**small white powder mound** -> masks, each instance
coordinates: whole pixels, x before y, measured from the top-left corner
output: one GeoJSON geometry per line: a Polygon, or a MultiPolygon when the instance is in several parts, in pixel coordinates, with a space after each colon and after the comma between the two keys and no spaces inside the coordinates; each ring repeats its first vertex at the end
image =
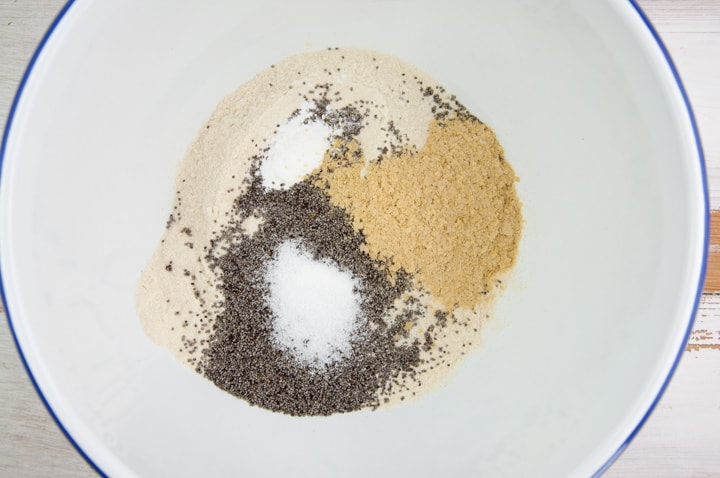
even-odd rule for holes
{"type": "Polygon", "coordinates": [[[309,103],[304,103],[298,115],[279,127],[276,135],[270,143],[267,156],[259,169],[263,178],[263,186],[268,189],[286,189],[298,182],[320,165],[329,146],[329,142],[332,129],[325,123],[321,121],[312,121],[308,119],[309,109],[309,103]]]}
{"type": "Polygon", "coordinates": [[[292,352],[296,359],[301,362],[318,368],[337,361],[348,354],[353,334],[357,330],[360,307],[357,281],[350,272],[341,270],[334,264],[315,260],[295,242],[287,241],[280,246],[276,257],[268,266],[265,278],[270,285],[269,304],[274,315],[274,337],[279,346],[292,352]]]}

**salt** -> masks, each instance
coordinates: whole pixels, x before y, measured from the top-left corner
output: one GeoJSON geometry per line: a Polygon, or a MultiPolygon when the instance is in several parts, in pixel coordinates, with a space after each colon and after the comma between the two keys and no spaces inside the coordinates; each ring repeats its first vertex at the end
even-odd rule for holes
{"type": "Polygon", "coordinates": [[[290,351],[299,362],[318,368],[337,361],[347,356],[351,346],[351,340],[357,329],[360,306],[357,281],[350,272],[341,270],[333,263],[315,260],[294,241],[285,241],[278,249],[276,258],[268,265],[265,278],[269,285],[269,305],[275,318],[273,338],[281,348],[290,351]]]}
{"type": "Polygon", "coordinates": [[[286,189],[298,182],[320,165],[329,146],[329,139],[334,130],[323,121],[310,120],[310,105],[306,102],[296,115],[278,128],[275,137],[269,142],[267,156],[261,164],[260,170],[263,180],[263,186],[268,189],[286,189]]]}

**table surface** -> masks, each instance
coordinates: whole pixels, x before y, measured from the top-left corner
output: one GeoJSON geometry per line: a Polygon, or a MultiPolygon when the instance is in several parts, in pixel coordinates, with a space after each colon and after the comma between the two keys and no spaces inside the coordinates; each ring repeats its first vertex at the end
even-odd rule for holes
{"type": "MultiPolygon", "coordinates": [[[[696,115],[705,151],[709,180],[713,225],[707,281],[692,335],[674,377],[656,409],[629,447],[604,475],[610,477],[720,477],[720,133],[720,0],[637,0],[654,24],[670,52],[682,77],[696,115]]],[[[34,390],[15,349],[4,315],[0,322],[0,476],[95,476],[94,472],[66,439],[53,421],[34,390]]],[[[4,127],[8,110],[20,78],[39,40],[65,0],[0,0],[0,132],[4,127]]]]}

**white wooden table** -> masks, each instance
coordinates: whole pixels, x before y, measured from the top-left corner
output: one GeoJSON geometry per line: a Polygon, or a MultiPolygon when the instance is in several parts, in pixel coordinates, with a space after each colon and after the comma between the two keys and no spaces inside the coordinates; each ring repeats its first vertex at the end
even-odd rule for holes
{"type": "MultiPolygon", "coordinates": [[[[638,0],[658,30],[671,53],[682,76],[697,117],[705,149],[711,192],[711,207],[715,210],[709,275],[693,334],[675,376],[654,413],[629,447],[605,475],[611,477],[720,477],[720,0],[638,0]]],[[[0,319],[0,477],[96,476],[94,472],[65,438],[52,420],[36,394],[22,366],[3,315],[0,319]]],[[[64,0],[0,0],[0,130],[4,127],[7,113],[19,80],[33,51],[64,0]]]]}

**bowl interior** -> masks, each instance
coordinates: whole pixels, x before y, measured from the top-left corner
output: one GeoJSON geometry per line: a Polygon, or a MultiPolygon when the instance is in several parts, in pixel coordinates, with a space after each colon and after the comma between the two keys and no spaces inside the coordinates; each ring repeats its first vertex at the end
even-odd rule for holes
{"type": "Polygon", "coordinates": [[[13,326],[27,363],[54,412],[82,449],[105,473],[186,476],[213,474],[324,476],[535,476],[588,475],[598,470],[626,440],[654,401],[674,363],[690,323],[700,278],[705,229],[702,169],[687,109],[662,52],[630,2],[513,1],[390,1],[96,2],[77,0],[62,19],[34,65],[12,120],[3,160],[0,235],[3,285],[13,326]],[[520,180],[518,187],[526,223],[517,268],[477,349],[447,386],[415,402],[379,411],[297,419],[249,407],[182,366],[145,336],[134,310],[134,286],[160,235],[171,204],[175,168],[195,135],[220,99],[254,74],[291,54],[331,46],[352,46],[392,53],[431,74],[497,133],[520,180]]]}

